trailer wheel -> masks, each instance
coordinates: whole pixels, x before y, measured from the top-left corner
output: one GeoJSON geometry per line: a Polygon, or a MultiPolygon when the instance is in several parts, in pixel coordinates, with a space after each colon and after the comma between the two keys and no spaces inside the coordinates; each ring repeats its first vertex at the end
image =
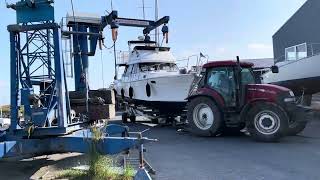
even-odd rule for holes
{"type": "Polygon", "coordinates": [[[288,133],[286,133],[290,136],[294,136],[300,133],[306,128],[307,122],[295,122],[289,125],[288,133]]]}
{"type": "Polygon", "coordinates": [[[221,132],[222,127],[223,123],[221,117],[221,113],[219,109],[215,103],[210,99],[205,97],[199,97],[192,100],[191,101],[188,106],[187,118],[190,126],[190,130],[193,134],[201,136],[216,136],[220,134],[221,132]]]}
{"type": "Polygon", "coordinates": [[[122,122],[124,123],[128,123],[128,113],[124,113],[126,112],[122,113],[122,122]]]}
{"type": "Polygon", "coordinates": [[[289,124],[288,126],[289,119],[286,112],[281,108],[273,104],[269,103],[257,103],[252,106],[248,113],[247,126],[247,128],[250,133],[250,134],[255,140],[265,142],[275,142],[285,135],[288,129],[289,124]]]}

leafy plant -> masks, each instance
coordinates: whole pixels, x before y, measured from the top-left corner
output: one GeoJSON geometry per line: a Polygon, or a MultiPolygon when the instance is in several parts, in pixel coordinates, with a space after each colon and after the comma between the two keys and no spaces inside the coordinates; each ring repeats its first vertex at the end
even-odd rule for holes
{"type": "Polygon", "coordinates": [[[99,128],[94,127],[91,129],[92,135],[92,140],[90,143],[90,152],[88,155],[88,160],[89,170],[66,170],[61,173],[57,178],[67,178],[73,180],[91,179],[94,180],[132,180],[134,176],[134,169],[129,166],[124,169],[123,173],[119,172],[113,168],[113,160],[111,157],[102,155],[97,150],[96,146],[102,138],[103,134],[99,128]]]}

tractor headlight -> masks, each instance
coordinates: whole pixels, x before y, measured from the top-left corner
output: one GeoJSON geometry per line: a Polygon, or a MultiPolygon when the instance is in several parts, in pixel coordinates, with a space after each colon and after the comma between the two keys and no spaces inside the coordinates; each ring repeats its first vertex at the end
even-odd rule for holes
{"type": "Polygon", "coordinates": [[[291,98],[286,98],[285,97],[284,102],[288,103],[286,102],[295,102],[295,97],[289,97],[291,98]]]}
{"type": "Polygon", "coordinates": [[[293,92],[294,91],[289,91],[289,93],[290,97],[285,98],[284,101],[285,102],[295,102],[296,101],[295,96],[293,92]]]}

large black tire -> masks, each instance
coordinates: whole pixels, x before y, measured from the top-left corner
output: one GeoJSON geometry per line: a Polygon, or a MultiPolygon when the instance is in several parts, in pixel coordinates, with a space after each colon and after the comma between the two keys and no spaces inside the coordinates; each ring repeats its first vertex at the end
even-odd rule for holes
{"type": "Polygon", "coordinates": [[[188,104],[188,109],[187,116],[190,128],[190,132],[196,135],[201,136],[216,136],[220,134],[221,134],[222,127],[223,125],[223,121],[221,117],[221,113],[214,101],[206,97],[198,97],[194,99],[188,104]]]}
{"type": "Polygon", "coordinates": [[[290,123],[289,128],[287,134],[287,135],[292,136],[294,136],[300,133],[306,128],[307,122],[295,122],[291,124],[290,123]]]}
{"type": "Polygon", "coordinates": [[[248,113],[247,120],[247,128],[250,134],[255,140],[263,142],[275,142],[279,141],[279,139],[286,135],[289,125],[288,126],[289,120],[287,113],[280,107],[274,104],[270,103],[264,103],[260,102],[262,103],[257,103],[252,106],[248,113]]]}
{"type": "Polygon", "coordinates": [[[124,123],[128,123],[128,113],[124,112],[123,114],[122,112],[122,122],[124,123]]]}

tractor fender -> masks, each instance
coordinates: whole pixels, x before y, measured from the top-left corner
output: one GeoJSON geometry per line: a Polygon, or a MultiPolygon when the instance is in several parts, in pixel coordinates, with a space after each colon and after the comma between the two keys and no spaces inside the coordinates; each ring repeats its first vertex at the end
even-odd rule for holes
{"type": "Polygon", "coordinates": [[[218,98],[218,99],[210,95],[202,94],[200,95],[194,95],[187,98],[188,102],[189,102],[196,98],[201,97],[205,97],[210,99],[217,105],[221,112],[222,113],[224,112],[222,111],[225,105],[224,100],[223,101],[222,97],[218,98]]]}
{"type": "Polygon", "coordinates": [[[197,91],[195,94],[193,94],[187,98],[188,102],[197,97],[202,96],[207,97],[213,100],[219,107],[224,108],[225,106],[225,101],[223,97],[217,92],[216,91],[209,88],[205,88],[207,87],[203,88],[202,88],[198,90],[197,91]]]}

